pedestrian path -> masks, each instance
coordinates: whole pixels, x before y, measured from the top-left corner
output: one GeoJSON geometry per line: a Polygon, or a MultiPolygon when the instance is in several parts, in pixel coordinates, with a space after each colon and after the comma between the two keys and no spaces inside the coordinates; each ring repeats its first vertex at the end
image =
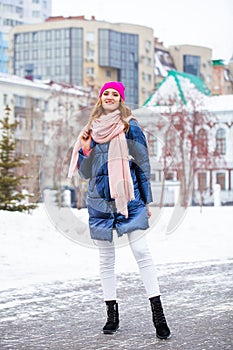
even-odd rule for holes
{"type": "MultiPolygon", "coordinates": [[[[173,336],[168,340],[160,340],[156,338],[151,316],[151,310],[139,275],[130,273],[118,277],[120,328],[115,335],[104,335],[101,330],[105,322],[105,311],[99,279],[63,281],[59,281],[50,284],[34,285],[26,289],[12,289],[0,292],[0,350],[8,350],[103,350],[209,350],[232,350],[233,338],[233,281],[232,277],[233,267],[233,261],[209,263],[205,266],[184,263],[177,266],[171,265],[170,270],[168,265],[164,266],[168,273],[159,277],[162,293],[162,298],[165,314],[173,336]]],[[[163,265],[158,268],[163,271],[163,265]]]]}

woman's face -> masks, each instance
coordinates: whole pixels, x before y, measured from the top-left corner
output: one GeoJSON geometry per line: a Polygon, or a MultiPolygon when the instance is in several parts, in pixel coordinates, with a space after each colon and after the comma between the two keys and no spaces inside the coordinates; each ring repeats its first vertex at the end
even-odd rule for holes
{"type": "Polygon", "coordinates": [[[119,106],[121,97],[117,90],[110,88],[108,89],[106,89],[101,96],[101,102],[105,113],[109,113],[115,111],[119,106]]]}

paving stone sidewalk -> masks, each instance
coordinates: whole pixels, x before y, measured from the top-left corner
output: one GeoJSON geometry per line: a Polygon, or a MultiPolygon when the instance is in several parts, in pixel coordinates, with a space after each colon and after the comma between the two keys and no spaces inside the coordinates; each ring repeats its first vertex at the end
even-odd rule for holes
{"type": "MultiPolygon", "coordinates": [[[[168,265],[164,266],[169,272],[159,277],[165,314],[172,332],[172,337],[167,341],[156,339],[155,330],[152,324],[150,307],[139,275],[130,273],[118,276],[120,323],[120,330],[115,335],[104,335],[101,330],[105,320],[105,307],[102,301],[102,294],[100,284],[98,279],[57,282],[49,284],[35,285],[22,289],[12,289],[0,292],[0,350],[45,350],[49,349],[56,350],[141,350],[233,350],[233,261],[226,262],[209,262],[205,267],[198,263],[193,265],[185,264],[168,265]]],[[[163,265],[158,268],[163,271],[163,265]]]]}

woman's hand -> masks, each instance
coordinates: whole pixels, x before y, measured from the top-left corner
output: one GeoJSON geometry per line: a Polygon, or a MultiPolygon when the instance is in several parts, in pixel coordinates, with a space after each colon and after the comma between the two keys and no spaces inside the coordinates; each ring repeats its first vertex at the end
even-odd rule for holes
{"type": "Polygon", "coordinates": [[[152,215],[151,208],[150,210],[149,204],[146,204],[148,214],[148,218],[150,218],[152,215]]]}
{"type": "Polygon", "coordinates": [[[86,150],[90,150],[91,147],[90,147],[92,139],[91,136],[91,130],[86,130],[84,129],[82,133],[80,139],[82,149],[83,147],[86,150]]]}

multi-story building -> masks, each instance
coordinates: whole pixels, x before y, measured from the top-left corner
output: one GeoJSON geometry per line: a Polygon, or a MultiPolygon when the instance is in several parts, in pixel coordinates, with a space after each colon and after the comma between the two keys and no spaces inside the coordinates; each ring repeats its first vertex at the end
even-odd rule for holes
{"type": "Polygon", "coordinates": [[[211,91],[212,71],[212,49],[206,47],[190,45],[176,45],[174,46],[169,46],[169,50],[172,57],[177,70],[181,72],[192,74],[201,77],[204,82],[211,91]]]}
{"type": "Polygon", "coordinates": [[[228,67],[224,64],[223,60],[213,60],[212,63],[213,67],[212,76],[212,80],[211,91],[213,95],[232,94],[233,92],[233,72],[231,72],[230,68],[232,63],[230,62],[228,66],[230,67],[228,67]]]}
{"type": "Polygon", "coordinates": [[[47,183],[46,175],[51,185],[56,175],[55,163],[59,164],[59,157],[62,156],[62,152],[67,152],[78,135],[78,130],[86,123],[87,117],[80,113],[89,103],[91,97],[89,91],[76,88],[51,82],[45,83],[38,81],[33,81],[4,73],[0,73],[0,118],[2,119],[4,115],[4,109],[8,106],[11,110],[10,115],[11,121],[18,123],[15,131],[16,149],[16,153],[26,157],[25,166],[18,169],[20,175],[27,175],[28,179],[23,184],[24,188],[30,193],[38,193],[39,179],[43,175],[43,181],[47,183]],[[48,149],[50,149],[50,162],[45,171],[40,168],[40,162],[44,154],[48,155],[48,149]],[[49,148],[50,145],[54,146],[49,148]]]}
{"type": "Polygon", "coordinates": [[[97,21],[93,16],[91,20],[86,20],[84,16],[78,17],[52,17],[39,24],[15,26],[10,33],[10,73],[23,77],[27,75],[42,79],[47,79],[79,86],[90,87],[97,92],[105,81],[116,80],[121,81],[127,86],[126,95],[127,103],[132,107],[142,105],[152,92],[154,88],[154,44],[153,29],[144,26],[124,23],[111,23],[103,21],[97,21]]]}
{"type": "Polygon", "coordinates": [[[155,73],[154,71],[155,77],[155,84],[154,88],[155,90],[158,86],[167,75],[170,70],[176,70],[176,68],[172,57],[169,51],[169,49],[164,46],[163,42],[159,41],[158,38],[154,38],[155,62],[155,73]]]}
{"type": "MultiPolygon", "coordinates": [[[[221,189],[221,199],[223,204],[228,202],[233,203],[233,95],[228,94],[226,95],[212,96],[209,98],[208,111],[216,116],[217,123],[206,128],[207,134],[210,139],[213,134],[213,141],[215,145],[216,152],[223,157],[225,165],[221,167],[221,164],[217,164],[216,168],[212,171],[207,171],[205,175],[206,185],[208,187],[212,187],[212,190],[214,190],[214,183],[219,184],[221,189]],[[211,133],[212,128],[212,134],[211,133]]],[[[200,184],[196,183],[196,189],[199,189],[199,185],[200,184]]]]}
{"type": "Polygon", "coordinates": [[[158,86],[167,75],[170,70],[175,70],[186,73],[192,74],[196,76],[201,77],[212,93],[213,95],[226,94],[233,94],[233,64],[231,59],[227,66],[222,60],[211,60],[211,50],[207,48],[196,46],[188,45],[172,46],[168,48],[165,47],[162,42],[155,38],[154,44],[155,54],[155,90],[158,86]]]}
{"type": "Polygon", "coordinates": [[[2,0],[0,3],[0,61],[0,72],[4,72],[7,73],[9,69],[9,32],[11,28],[17,25],[21,25],[25,23],[39,23],[43,21],[51,15],[51,4],[52,0],[45,0],[41,1],[37,0],[23,0],[25,1],[17,0],[2,0]]]}
{"type": "Polygon", "coordinates": [[[219,199],[221,204],[233,204],[233,94],[213,96],[209,94],[201,79],[188,74],[172,71],[168,75],[144,105],[147,108],[136,111],[136,115],[145,129],[147,136],[151,161],[152,178],[155,179],[154,188],[157,194],[155,198],[159,199],[163,180],[166,191],[165,204],[173,205],[176,195],[179,174],[184,174],[184,170],[193,166],[194,171],[192,177],[193,185],[192,202],[198,204],[202,202],[206,204],[214,204],[214,198],[217,192],[216,185],[219,189],[219,199]],[[188,139],[181,139],[176,130],[182,130],[182,125],[190,133],[188,139]],[[194,161],[191,157],[190,150],[193,146],[194,161]],[[183,147],[182,162],[179,153],[183,147]],[[175,148],[177,141],[181,140],[179,147],[175,148]],[[169,125],[169,116],[174,116],[169,125]],[[187,163],[183,163],[186,157],[187,163]],[[188,156],[184,155],[187,151],[188,156]],[[186,107],[189,102],[189,108],[186,107]]]}
{"type": "Polygon", "coordinates": [[[229,70],[231,75],[233,76],[233,54],[232,56],[227,66],[227,67],[229,70]]]}
{"type": "MultiPolygon", "coordinates": [[[[71,148],[75,141],[79,131],[86,123],[90,111],[91,97],[90,90],[71,87],[64,84],[56,84],[50,81],[46,83],[39,81],[34,81],[6,74],[0,72],[0,115],[4,116],[4,108],[8,105],[11,109],[10,115],[13,121],[17,121],[18,125],[15,132],[17,144],[17,153],[28,156],[23,171],[29,176],[24,185],[31,194],[37,192],[39,181],[43,177],[41,183],[45,186],[51,187],[60,182],[56,179],[62,174],[62,166],[69,167],[65,163],[65,155],[71,148]],[[41,168],[41,158],[46,155],[46,161],[41,168]]],[[[221,203],[232,203],[233,185],[233,95],[208,96],[208,110],[214,117],[215,122],[206,124],[200,131],[200,140],[207,142],[219,153],[224,160],[224,164],[218,164],[214,167],[202,170],[194,177],[194,197],[197,204],[201,188],[206,188],[204,203],[208,204],[213,202],[215,184],[219,184],[221,188],[221,203]]],[[[147,136],[151,163],[151,171],[152,187],[156,194],[154,198],[157,205],[161,186],[161,182],[164,175],[164,170],[161,166],[160,162],[163,143],[163,137],[158,133],[161,114],[154,109],[146,108],[140,108],[132,111],[138,118],[147,136]]],[[[166,192],[165,205],[173,205],[175,198],[175,189],[177,185],[177,177],[175,173],[169,172],[166,184],[166,192]]]]}

